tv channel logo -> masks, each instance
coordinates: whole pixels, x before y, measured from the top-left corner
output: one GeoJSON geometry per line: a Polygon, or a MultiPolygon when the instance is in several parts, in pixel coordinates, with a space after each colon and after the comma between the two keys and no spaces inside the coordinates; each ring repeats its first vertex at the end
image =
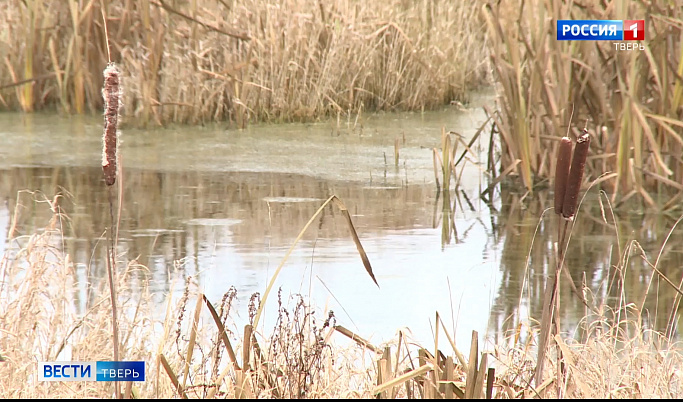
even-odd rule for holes
{"type": "Polygon", "coordinates": [[[96,362],[38,362],[38,380],[42,381],[144,381],[145,379],[145,363],[138,361],[100,361],[96,362]]]}
{"type": "Polygon", "coordinates": [[[602,40],[625,41],[641,41],[645,39],[644,20],[557,20],[557,40],[602,40]]]}
{"type": "Polygon", "coordinates": [[[96,366],[96,362],[38,362],[38,381],[95,381],[96,366]]]}

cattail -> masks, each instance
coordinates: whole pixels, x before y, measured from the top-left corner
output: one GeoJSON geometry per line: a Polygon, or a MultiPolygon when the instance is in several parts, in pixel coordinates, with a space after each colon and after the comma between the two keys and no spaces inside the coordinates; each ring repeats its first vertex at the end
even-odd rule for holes
{"type": "Polygon", "coordinates": [[[572,153],[572,140],[568,137],[562,137],[559,147],[555,175],[554,209],[556,214],[561,214],[562,212],[568,177],[570,168],[572,153]]]}
{"type": "Polygon", "coordinates": [[[112,185],[116,182],[117,158],[117,149],[118,145],[117,136],[118,117],[120,105],[120,72],[114,63],[109,63],[104,72],[104,81],[102,93],[105,105],[104,121],[102,165],[105,181],[108,187],[112,185]]]}
{"type": "Polygon", "coordinates": [[[584,133],[578,138],[576,148],[573,155],[570,173],[568,178],[562,211],[562,216],[566,219],[572,219],[576,212],[578,197],[584,173],[585,165],[590,143],[590,137],[584,128],[584,133]]]}

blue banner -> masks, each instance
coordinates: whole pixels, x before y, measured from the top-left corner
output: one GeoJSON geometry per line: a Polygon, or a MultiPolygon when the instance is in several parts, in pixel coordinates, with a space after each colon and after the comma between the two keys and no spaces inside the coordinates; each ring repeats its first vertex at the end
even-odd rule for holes
{"type": "Polygon", "coordinates": [[[96,376],[98,381],[145,381],[145,363],[140,361],[98,361],[97,364],[96,376]]]}
{"type": "Polygon", "coordinates": [[[623,28],[623,20],[557,20],[557,40],[618,40],[620,41],[624,39],[623,28]]]}

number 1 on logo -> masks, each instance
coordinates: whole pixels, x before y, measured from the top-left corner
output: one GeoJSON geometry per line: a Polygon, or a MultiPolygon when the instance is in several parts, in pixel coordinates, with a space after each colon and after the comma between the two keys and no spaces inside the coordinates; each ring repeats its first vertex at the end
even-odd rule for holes
{"type": "Polygon", "coordinates": [[[623,20],[623,40],[630,41],[636,40],[641,41],[645,39],[645,33],[644,20],[623,20]]]}

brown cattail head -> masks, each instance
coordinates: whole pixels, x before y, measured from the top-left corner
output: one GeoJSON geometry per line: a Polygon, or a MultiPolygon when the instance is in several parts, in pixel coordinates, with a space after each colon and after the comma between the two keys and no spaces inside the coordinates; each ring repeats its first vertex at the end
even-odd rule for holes
{"type": "Polygon", "coordinates": [[[571,167],[567,183],[562,212],[562,216],[566,219],[572,219],[576,213],[577,203],[584,172],[586,160],[590,143],[590,136],[584,128],[584,133],[578,138],[575,151],[574,150],[571,167]]]}
{"type": "Polygon", "coordinates": [[[560,142],[556,167],[555,174],[554,210],[556,214],[561,214],[562,212],[568,177],[569,175],[572,153],[572,140],[568,137],[563,137],[560,142]]]}
{"type": "Polygon", "coordinates": [[[102,92],[105,106],[104,121],[102,166],[106,185],[110,186],[114,184],[116,180],[117,160],[117,146],[118,148],[117,133],[118,117],[120,105],[120,72],[114,63],[110,63],[104,70],[104,82],[102,92]]]}

